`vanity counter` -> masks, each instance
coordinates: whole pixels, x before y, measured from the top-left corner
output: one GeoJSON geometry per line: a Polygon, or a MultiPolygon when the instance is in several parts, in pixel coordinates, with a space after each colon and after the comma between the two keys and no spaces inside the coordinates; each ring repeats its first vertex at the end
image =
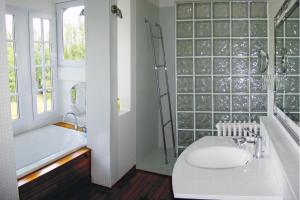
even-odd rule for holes
{"type": "MultiPolygon", "coordinates": [[[[276,170],[274,166],[273,161],[269,155],[259,159],[254,159],[249,163],[241,167],[222,169],[209,169],[192,166],[186,162],[186,155],[189,151],[185,150],[179,157],[173,169],[172,182],[174,194],[174,198],[197,199],[211,199],[234,200],[282,200],[283,198],[280,180],[276,176],[276,170]]],[[[207,136],[195,142],[205,144],[210,141],[213,136],[207,136]]],[[[231,140],[231,137],[222,137],[226,140],[231,140]]]]}

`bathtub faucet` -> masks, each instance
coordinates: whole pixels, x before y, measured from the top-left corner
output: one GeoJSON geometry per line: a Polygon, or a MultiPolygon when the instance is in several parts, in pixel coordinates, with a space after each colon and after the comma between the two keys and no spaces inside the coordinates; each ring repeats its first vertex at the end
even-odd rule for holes
{"type": "Polygon", "coordinates": [[[68,115],[72,115],[74,118],[74,126],[75,130],[78,130],[78,119],[75,113],[73,112],[68,112],[64,115],[63,120],[64,123],[68,115]]]}

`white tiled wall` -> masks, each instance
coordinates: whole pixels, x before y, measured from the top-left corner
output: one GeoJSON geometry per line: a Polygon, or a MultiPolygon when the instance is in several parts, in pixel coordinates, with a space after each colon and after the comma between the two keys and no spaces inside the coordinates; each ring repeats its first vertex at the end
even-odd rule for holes
{"type": "Polygon", "coordinates": [[[8,90],[8,72],[6,66],[6,48],[5,42],[4,9],[4,0],[0,0],[0,200],[17,200],[18,198],[16,178],[16,173],[15,160],[13,140],[13,136],[10,117],[9,91],[8,90]]]}

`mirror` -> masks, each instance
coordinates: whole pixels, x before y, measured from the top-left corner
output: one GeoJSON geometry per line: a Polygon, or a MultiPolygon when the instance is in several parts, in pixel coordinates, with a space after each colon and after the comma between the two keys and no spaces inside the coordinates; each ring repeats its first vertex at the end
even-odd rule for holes
{"type": "Polygon", "coordinates": [[[71,106],[70,104],[71,109],[77,116],[84,115],[86,112],[86,84],[82,82],[80,82],[71,87],[70,94],[70,98],[71,106]]]}
{"type": "Polygon", "coordinates": [[[299,22],[300,22],[299,15],[299,6],[296,2],[291,8],[281,13],[286,13],[283,17],[278,15],[276,16],[275,21],[275,75],[275,92],[274,99],[275,103],[274,109],[275,115],[279,118],[282,114],[286,120],[283,120],[288,124],[292,122],[292,126],[299,127],[300,111],[300,90],[299,81],[300,73],[299,58],[300,54],[299,49],[300,45],[299,28],[300,27],[299,22]],[[276,21],[276,20],[281,17],[281,21],[276,21]]]}

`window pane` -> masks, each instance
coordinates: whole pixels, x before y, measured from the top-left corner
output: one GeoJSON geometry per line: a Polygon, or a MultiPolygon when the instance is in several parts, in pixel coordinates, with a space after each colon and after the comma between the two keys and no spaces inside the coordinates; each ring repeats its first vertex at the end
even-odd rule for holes
{"type": "Polygon", "coordinates": [[[50,34],[49,35],[50,28],[50,24],[49,20],[45,19],[43,21],[43,25],[44,37],[44,41],[49,42],[50,40],[49,36],[50,34]]]}
{"type": "Polygon", "coordinates": [[[45,59],[45,63],[46,65],[50,65],[51,63],[51,53],[50,44],[48,43],[44,43],[44,47],[45,59]]]}
{"type": "Polygon", "coordinates": [[[17,77],[16,70],[12,69],[13,70],[9,70],[9,83],[10,93],[17,93],[17,77]]]}
{"type": "Polygon", "coordinates": [[[13,15],[6,14],[5,16],[6,20],[6,34],[7,40],[13,40],[14,38],[13,34],[14,35],[13,31],[14,33],[13,27],[14,27],[13,23],[14,25],[13,19],[13,15]]]}
{"type": "Polygon", "coordinates": [[[33,35],[34,41],[41,41],[41,34],[42,36],[41,31],[41,19],[37,18],[33,18],[33,35]]]}
{"type": "Polygon", "coordinates": [[[72,61],[84,60],[85,56],[85,38],[84,17],[81,13],[84,8],[84,6],[79,6],[75,7],[72,7],[65,10],[63,14],[63,44],[64,50],[63,55],[64,53],[64,60],[74,60],[72,61]]]}
{"type": "Polygon", "coordinates": [[[49,89],[46,93],[47,107],[47,111],[51,111],[52,109],[52,91],[50,90],[49,89]]]}
{"type": "Polygon", "coordinates": [[[12,42],[7,42],[7,50],[8,62],[8,66],[9,68],[13,68],[15,67],[15,63],[14,48],[14,43],[12,42]]]}
{"type": "Polygon", "coordinates": [[[12,119],[14,120],[19,118],[19,113],[18,104],[18,100],[17,96],[12,96],[10,97],[11,107],[11,119],[12,119]]]}
{"type": "Polygon", "coordinates": [[[37,42],[35,42],[34,45],[34,64],[37,65],[41,65],[42,63],[42,44],[37,42]]]}
{"type": "Polygon", "coordinates": [[[36,81],[37,89],[43,89],[43,81],[42,72],[42,68],[40,67],[36,67],[35,70],[36,81]]]}
{"type": "Polygon", "coordinates": [[[52,71],[51,67],[46,67],[46,87],[47,89],[52,87],[52,71]]]}
{"type": "Polygon", "coordinates": [[[38,114],[40,114],[44,112],[44,98],[43,91],[39,91],[37,94],[37,110],[38,114]]]}

